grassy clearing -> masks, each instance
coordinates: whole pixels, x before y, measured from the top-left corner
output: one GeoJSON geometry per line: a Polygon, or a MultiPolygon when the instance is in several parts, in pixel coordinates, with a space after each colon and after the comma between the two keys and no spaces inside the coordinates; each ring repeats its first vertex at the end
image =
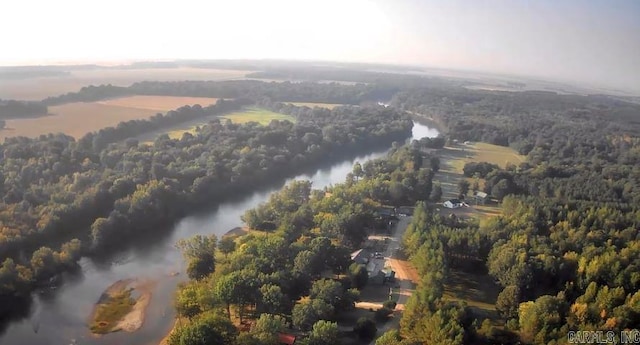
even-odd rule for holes
{"type": "Polygon", "coordinates": [[[339,104],[323,103],[319,103],[299,102],[288,102],[288,104],[291,104],[297,106],[304,106],[312,108],[317,107],[329,109],[332,109],[338,106],[341,106],[345,104],[339,104]]]}
{"type": "Polygon", "coordinates": [[[222,116],[222,117],[230,120],[235,123],[240,123],[257,122],[263,125],[267,125],[273,120],[287,120],[295,123],[295,120],[292,116],[273,112],[264,109],[256,108],[247,108],[247,109],[222,116]]]}
{"type": "Polygon", "coordinates": [[[103,334],[111,332],[115,326],[119,323],[121,319],[131,312],[136,302],[132,297],[132,287],[125,290],[102,294],[100,303],[96,305],[96,309],[90,326],[91,332],[97,334],[103,334]]]}
{"type": "MultiPolygon", "coordinates": [[[[435,180],[441,183],[443,191],[443,200],[458,197],[458,189],[457,184],[460,179],[466,179],[472,184],[474,179],[464,177],[463,172],[464,165],[469,162],[488,162],[504,167],[509,163],[517,165],[525,160],[524,156],[518,154],[511,148],[484,143],[475,143],[469,145],[459,144],[451,146],[447,146],[438,153],[440,157],[441,161],[440,171],[436,174],[435,180]]],[[[464,217],[468,216],[480,218],[499,215],[501,211],[497,204],[488,204],[486,205],[472,205],[472,207],[456,209],[441,209],[447,214],[452,213],[464,217]]],[[[480,188],[484,187],[484,181],[479,179],[480,188]]]]}
{"type": "Polygon", "coordinates": [[[219,118],[228,119],[235,123],[257,122],[263,125],[267,125],[273,120],[287,120],[295,122],[294,118],[288,115],[281,114],[258,108],[247,108],[247,109],[231,113],[220,117],[215,115],[182,123],[173,127],[144,134],[136,137],[141,143],[152,144],[155,139],[162,134],[166,134],[172,139],[180,139],[184,133],[190,133],[195,135],[197,127],[203,126],[212,120],[219,118]]]}
{"type": "Polygon", "coordinates": [[[500,317],[496,310],[495,305],[497,297],[501,290],[500,286],[494,283],[493,279],[488,274],[478,274],[453,270],[448,275],[445,284],[444,299],[452,301],[465,302],[473,311],[481,323],[485,319],[489,319],[497,325],[499,324],[500,317]]]}
{"type": "Polygon", "coordinates": [[[504,168],[509,163],[517,165],[525,161],[526,157],[518,154],[516,151],[508,147],[501,146],[478,142],[468,145],[461,144],[453,147],[448,147],[445,149],[450,156],[455,157],[452,160],[451,167],[454,172],[462,174],[462,170],[465,163],[472,162],[489,162],[500,166],[504,168]]]}

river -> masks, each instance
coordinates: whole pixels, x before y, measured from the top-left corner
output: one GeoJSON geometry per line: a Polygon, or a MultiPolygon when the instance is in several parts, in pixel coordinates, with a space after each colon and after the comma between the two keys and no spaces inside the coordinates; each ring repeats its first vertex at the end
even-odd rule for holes
{"type": "MultiPolygon", "coordinates": [[[[312,181],[314,188],[321,189],[329,185],[343,182],[356,161],[361,163],[384,156],[388,150],[373,152],[318,169],[312,174],[301,175],[288,179],[282,184],[258,191],[240,200],[223,203],[208,212],[186,217],[179,221],[168,235],[154,239],[126,250],[105,262],[98,263],[84,257],[80,263],[83,272],[66,277],[57,289],[36,294],[28,317],[10,323],[0,337],[0,345],[53,345],[76,344],[128,344],[157,345],[172,327],[175,314],[172,303],[174,292],[178,283],[186,279],[185,273],[172,277],[171,272],[183,272],[183,258],[174,245],[180,239],[199,234],[215,234],[220,236],[230,229],[242,225],[240,217],[244,212],[267,200],[270,195],[292,180],[306,179],[312,181]],[[118,279],[135,278],[147,278],[157,281],[143,326],[134,333],[117,332],[97,338],[90,335],[87,325],[89,316],[95,303],[106,288],[118,279]]],[[[439,134],[437,130],[414,122],[411,140],[426,137],[435,137],[439,134]]]]}

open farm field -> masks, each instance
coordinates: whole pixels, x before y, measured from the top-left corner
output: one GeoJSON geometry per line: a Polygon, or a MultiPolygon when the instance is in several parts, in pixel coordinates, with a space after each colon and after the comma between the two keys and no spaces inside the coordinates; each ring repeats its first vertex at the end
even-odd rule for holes
{"type": "Polygon", "coordinates": [[[194,134],[197,127],[202,126],[214,119],[218,118],[222,118],[230,120],[235,123],[257,122],[263,125],[266,125],[273,120],[284,120],[295,121],[294,118],[288,115],[272,112],[261,108],[247,108],[247,109],[231,113],[221,116],[213,115],[202,118],[184,122],[176,126],[157,131],[146,133],[140,136],[136,137],[140,142],[150,144],[159,136],[166,133],[171,139],[180,139],[184,133],[189,133],[194,134]]]}
{"type": "Polygon", "coordinates": [[[100,69],[74,70],[69,75],[48,77],[39,77],[20,79],[12,79],[0,80],[0,99],[37,100],[77,91],[83,87],[91,85],[110,84],[118,86],[129,86],[135,82],[148,81],[210,80],[218,80],[241,79],[251,71],[237,70],[205,69],[193,68],[137,68],[126,69],[100,69]]]}
{"type": "Polygon", "coordinates": [[[188,97],[158,96],[133,96],[129,97],[125,97],[96,102],[96,103],[111,106],[130,108],[152,110],[160,112],[166,112],[187,105],[194,105],[198,104],[204,107],[216,103],[218,99],[214,98],[188,97]]]}
{"type": "Polygon", "coordinates": [[[332,109],[343,104],[320,103],[299,102],[288,102],[286,103],[291,104],[297,106],[304,106],[312,108],[317,107],[329,109],[332,109]]]}
{"type": "Polygon", "coordinates": [[[89,132],[116,125],[121,122],[137,119],[146,119],[160,112],[164,112],[178,108],[185,105],[199,104],[204,106],[215,103],[218,99],[212,98],[178,97],[162,96],[133,96],[97,102],[83,103],[85,102],[72,103],[49,107],[49,113],[52,115],[36,118],[6,120],[6,128],[0,131],[0,141],[7,137],[20,136],[35,137],[42,134],[55,133],[64,133],[79,138],[89,132]]]}

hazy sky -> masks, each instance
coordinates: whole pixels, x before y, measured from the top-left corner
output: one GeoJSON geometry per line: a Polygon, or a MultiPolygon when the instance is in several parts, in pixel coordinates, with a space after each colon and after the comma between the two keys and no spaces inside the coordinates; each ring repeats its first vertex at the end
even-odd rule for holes
{"type": "Polygon", "coordinates": [[[277,58],[398,63],[529,75],[640,90],[640,1],[631,0],[517,1],[478,0],[456,1],[406,0],[250,0],[210,1],[116,0],[107,1],[73,0],[8,0],[3,3],[0,24],[0,65],[145,59],[198,58],[277,58]]]}

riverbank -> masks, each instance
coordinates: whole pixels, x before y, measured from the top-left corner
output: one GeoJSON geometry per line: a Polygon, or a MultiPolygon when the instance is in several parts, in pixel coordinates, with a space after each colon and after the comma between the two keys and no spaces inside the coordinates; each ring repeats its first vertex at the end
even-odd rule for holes
{"type": "Polygon", "coordinates": [[[155,284],[149,280],[141,281],[137,279],[125,279],[117,281],[107,288],[100,297],[93,310],[90,321],[90,327],[92,335],[98,336],[109,333],[123,331],[131,333],[139,329],[144,322],[146,310],[150,302],[153,288],[155,284]]]}
{"type": "Polygon", "coordinates": [[[250,230],[247,226],[244,226],[240,227],[236,227],[231,229],[225,233],[222,237],[230,237],[234,238],[239,237],[246,235],[250,232],[250,230]]]}
{"type": "Polygon", "coordinates": [[[414,112],[408,111],[409,114],[411,114],[413,120],[418,123],[425,126],[437,129],[440,134],[442,135],[447,133],[447,126],[441,121],[431,116],[414,112]]]}
{"type": "MultiPolygon", "coordinates": [[[[222,235],[222,237],[230,237],[234,239],[237,239],[244,236],[248,235],[251,231],[248,226],[238,226],[240,227],[235,227],[229,230],[222,235]]],[[[179,326],[183,323],[189,321],[176,316],[173,325],[169,331],[159,343],[159,345],[168,345],[169,340],[171,336],[179,326]]]]}

